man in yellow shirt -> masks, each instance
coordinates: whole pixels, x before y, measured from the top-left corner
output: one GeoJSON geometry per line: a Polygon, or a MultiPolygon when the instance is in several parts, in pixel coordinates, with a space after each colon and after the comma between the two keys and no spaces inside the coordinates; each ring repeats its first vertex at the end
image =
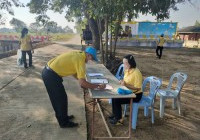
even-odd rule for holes
{"type": "MultiPolygon", "coordinates": [[[[140,71],[136,66],[136,63],[134,58],[133,55],[128,55],[123,58],[124,69],[124,75],[123,80],[120,81],[120,84],[124,86],[125,86],[131,90],[136,94],[136,98],[133,99],[133,102],[139,102],[141,99],[143,94],[142,91],[142,75],[140,71]]],[[[128,104],[130,103],[130,99],[129,99],[123,98],[125,99],[112,99],[112,112],[113,114],[109,117],[111,125],[112,124],[119,125],[123,123],[121,121],[122,117],[122,110],[121,105],[124,104],[128,104]]]]}
{"type": "Polygon", "coordinates": [[[158,46],[157,44],[156,54],[159,59],[161,59],[162,55],[163,46],[165,42],[164,35],[165,34],[161,34],[160,38],[159,36],[158,46]],[[160,55],[158,52],[160,49],[160,55]]]}
{"type": "Polygon", "coordinates": [[[100,85],[88,83],[85,79],[86,69],[85,62],[86,64],[89,60],[93,60],[97,61],[96,51],[97,50],[92,47],[87,47],[89,48],[86,48],[85,52],[81,51],[73,51],[62,54],[50,60],[45,67],[42,72],[42,78],[46,87],[50,99],[54,110],[55,111],[55,115],[59,124],[61,128],[75,127],[79,125],[78,124],[71,121],[74,117],[73,115],[69,116],[68,113],[68,99],[64,87],[62,83],[63,81],[62,77],[64,77],[72,75],[76,78],[77,78],[81,87],[95,89],[93,88],[103,89],[105,88],[105,84],[100,84],[100,85]]]}

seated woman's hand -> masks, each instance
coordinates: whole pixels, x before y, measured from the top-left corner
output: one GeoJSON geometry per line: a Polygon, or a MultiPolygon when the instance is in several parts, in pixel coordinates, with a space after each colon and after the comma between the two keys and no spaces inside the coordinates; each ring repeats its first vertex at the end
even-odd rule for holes
{"type": "Polygon", "coordinates": [[[125,86],[125,81],[123,80],[121,80],[119,81],[120,85],[125,86]]]}

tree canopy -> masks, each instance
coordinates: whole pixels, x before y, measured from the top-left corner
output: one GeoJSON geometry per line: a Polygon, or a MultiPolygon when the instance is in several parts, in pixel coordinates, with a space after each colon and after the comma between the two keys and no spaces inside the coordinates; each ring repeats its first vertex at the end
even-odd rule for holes
{"type": "Polygon", "coordinates": [[[155,18],[159,21],[169,18],[170,14],[170,10],[178,10],[177,4],[182,3],[186,1],[191,1],[189,0],[32,0],[28,3],[29,9],[30,7],[30,12],[35,13],[41,16],[45,16],[45,14],[48,10],[52,10],[60,13],[65,12],[65,18],[70,21],[74,20],[81,21],[86,18],[92,33],[93,43],[94,47],[98,49],[102,47],[102,33],[106,30],[106,51],[108,46],[108,26],[111,24],[115,33],[114,53],[115,55],[117,36],[119,30],[119,26],[122,20],[126,18],[130,21],[132,18],[137,18],[139,14],[149,14],[156,17],[155,18]]]}
{"type": "Polygon", "coordinates": [[[21,32],[24,27],[26,27],[26,24],[22,21],[15,18],[13,18],[10,22],[10,23],[14,28],[16,31],[17,32],[21,32]]]}
{"type": "Polygon", "coordinates": [[[24,7],[24,5],[20,2],[18,1],[20,0],[0,0],[0,10],[1,8],[0,15],[0,26],[2,23],[3,25],[6,20],[3,16],[4,13],[1,11],[5,11],[4,10],[9,13],[9,14],[14,15],[14,12],[12,8],[13,6],[18,7],[24,7]]]}
{"type": "Polygon", "coordinates": [[[200,26],[200,22],[197,20],[196,19],[195,26],[200,26]]]}

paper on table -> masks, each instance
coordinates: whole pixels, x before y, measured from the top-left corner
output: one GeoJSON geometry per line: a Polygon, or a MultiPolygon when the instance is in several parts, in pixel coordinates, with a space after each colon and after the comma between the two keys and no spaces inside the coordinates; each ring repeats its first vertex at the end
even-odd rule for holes
{"type": "Polygon", "coordinates": [[[106,88],[104,89],[112,90],[113,88],[111,85],[107,84],[106,83],[106,88]]]}
{"type": "Polygon", "coordinates": [[[108,82],[108,80],[106,79],[91,79],[91,83],[96,84],[107,84],[108,82]]]}
{"type": "MultiPolygon", "coordinates": [[[[106,88],[103,90],[112,90],[113,88],[111,85],[107,84],[106,83],[106,88]]],[[[96,89],[93,90],[102,90],[100,89],[94,88],[96,89]]]]}
{"type": "Polygon", "coordinates": [[[95,76],[105,76],[101,73],[88,73],[88,76],[92,77],[95,76]]]}

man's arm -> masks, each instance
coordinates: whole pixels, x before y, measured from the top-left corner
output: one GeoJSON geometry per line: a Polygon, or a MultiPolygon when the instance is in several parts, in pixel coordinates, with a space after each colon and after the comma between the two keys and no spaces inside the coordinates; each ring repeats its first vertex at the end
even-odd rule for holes
{"type": "Polygon", "coordinates": [[[105,89],[106,85],[104,84],[93,84],[88,82],[84,79],[79,79],[79,83],[81,87],[93,89],[97,88],[98,89],[105,89]]]}
{"type": "Polygon", "coordinates": [[[33,53],[34,53],[34,49],[31,41],[30,40],[30,44],[32,52],[33,53]]]}
{"type": "Polygon", "coordinates": [[[30,48],[31,46],[32,53],[34,53],[34,49],[32,43],[31,37],[29,36],[30,40],[29,44],[30,42],[30,48]]]}

